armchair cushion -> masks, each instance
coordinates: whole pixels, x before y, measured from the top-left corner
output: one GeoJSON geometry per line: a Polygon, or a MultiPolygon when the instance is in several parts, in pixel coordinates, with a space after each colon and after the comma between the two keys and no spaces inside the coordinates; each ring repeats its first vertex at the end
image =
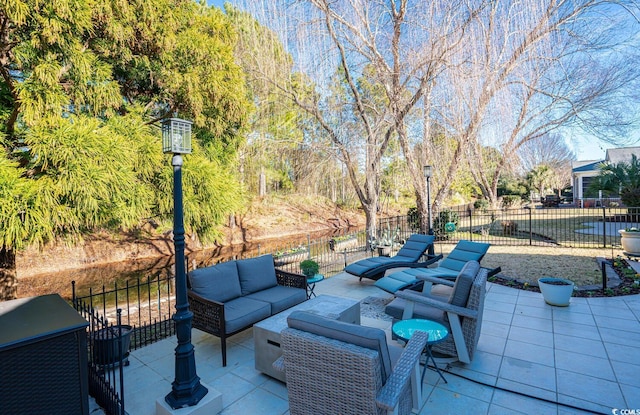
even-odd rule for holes
{"type": "Polygon", "coordinates": [[[391,374],[392,366],[390,354],[385,334],[383,330],[376,328],[356,325],[327,318],[313,313],[302,311],[296,311],[291,313],[287,320],[289,327],[300,330],[370,349],[378,352],[383,365],[383,379],[386,379],[391,374]]]}
{"type": "Polygon", "coordinates": [[[237,261],[238,272],[242,295],[246,295],[269,288],[277,286],[277,280],[275,270],[273,257],[269,254],[253,258],[237,261]]]}
{"type": "Polygon", "coordinates": [[[450,296],[448,302],[453,305],[461,307],[465,307],[466,306],[474,279],[480,268],[480,264],[476,261],[468,261],[465,265],[457,277],[450,296]]]}
{"type": "Polygon", "coordinates": [[[241,288],[236,265],[236,261],[231,261],[220,263],[215,266],[196,269],[188,273],[191,288],[195,293],[208,300],[224,302],[240,297],[241,293],[241,288]]]}

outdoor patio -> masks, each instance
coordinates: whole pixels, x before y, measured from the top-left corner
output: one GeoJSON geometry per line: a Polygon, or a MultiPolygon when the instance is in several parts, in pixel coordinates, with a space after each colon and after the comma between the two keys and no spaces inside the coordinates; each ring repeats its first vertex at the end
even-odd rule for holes
{"type": "MultiPolygon", "coordinates": [[[[544,303],[541,294],[519,290],[489,283],[480,342],[472,364],[465,367],[454,365],[445,373],[448,383],[444,383],[434,371],[428,370],[423,387],[425,399],[419,414],[547,414],[612,413],[612,408],[640,410],[640,296],[605,298],[572,298],[569,308],[552,307],[544,303]]],[[[287,385],[254,370],[253,330],[249,329],[228,339],[228,367],[222,367],[219,338],[193,329],[197,370],[202,382],[222,393],[223,414],[288,414],[287,385]]],[[[126,411],[132,415],[155,415],[155,401],[171,391],[171,383],[174,379],[174,350],[177,340],[173,337],[132,352],[124,372],[126,411]]],[[[390,295],[373,286],[373,280],[360,281],[352,276],[342,273],[317,284],[315,292],[361,300],[367,296],[386,297],[390,295]]],[[[390,321],[363,316],[361,324],[390,329],[390,321]]]]}

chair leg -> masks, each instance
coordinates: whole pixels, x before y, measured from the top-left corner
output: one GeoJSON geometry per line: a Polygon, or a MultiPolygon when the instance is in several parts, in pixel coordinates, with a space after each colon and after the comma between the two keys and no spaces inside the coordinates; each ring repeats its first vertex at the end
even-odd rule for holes
{"type": "Polygon", "coordinates": [[[461,317],[455,313],[449,312],[447,313],[451,330],[455,345],[459,361],[466,364],[470,364],[470,358],[468,350],[466,344],[461,326],[461,317]]]}
{"type": "Polygon", "coordinates": [[[226,346],[226,338],[227,337],[223,336],[221,338],[221,347],[222,359],[223,367],[226,367],[227,365],[226,346]]]}
{"type": "Polygon", "coordinates": [[[415,365],[413,370],[412,370],[410,382],[411,382],[412,396],[412,407],[415,412],[419,412],[422,402],[422,392],[423,384],[421,383],[422,377],[420,373],[420,365],[418,360],[415,365]]]}

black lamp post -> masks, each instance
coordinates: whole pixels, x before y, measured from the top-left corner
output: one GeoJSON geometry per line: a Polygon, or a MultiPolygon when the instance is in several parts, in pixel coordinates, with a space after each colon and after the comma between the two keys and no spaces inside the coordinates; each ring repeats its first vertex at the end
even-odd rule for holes
{"type": "MultiPolygon", "coordinates": [[[[427,197],[428,219],[428,227],[429,225],[428,233],[430,236],[434,234],[433,228],[432,215],[431,205],[430,190],[430,178],[432,174],[432,166],[426,164],[423,168],[424,177],[426,178],[427,192],[427,197]]],[[[434,255],[434,248],[432,243],[429,247],[428,252],[429,255],[434,255]]]]}
{"type": "Polygon", "coordinates": [[[163,153],[173,153],[172,163],[174,171],[174,231],[176,304],[176,312],[173,317],[175,324],[178,342],[175,352],[175,379],[172,385],[172,391],[164,397],[168,405],[175,409],[196,405],[209,391],[201,383],[196,371],[194,348],[191,342],[191,325],[193,314],[190,310],[187,295],[184,246],[185,247],[182,194],[182,176],[181,169],[183,162],[181,154],[189,154],[191,150],[191,122],[176,118],[170,118],[162,121],[163,153]]]}

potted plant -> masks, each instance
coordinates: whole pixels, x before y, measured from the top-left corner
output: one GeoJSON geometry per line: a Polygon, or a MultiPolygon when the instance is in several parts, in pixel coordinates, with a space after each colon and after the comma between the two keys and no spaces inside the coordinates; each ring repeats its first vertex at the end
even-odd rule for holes
{"type": "Polygon", "coordinates": [[[621,242],[623,250],[626,254],[636,255],[640,255],[640,229],[633,227],[618,230],[621,236],[621,242]]]}
{"type": "Polygon", "coordinates": [[[313,277],[317,274],[319,270],[319,266],[317,262],[313,260],[309,259],[308,259],[301,262],[300,265],[302,272],[307,278],[308,279],[313,277]]]}
{"type": "Polygon", "coordinates": [[[570,302],[570,298],[574,289],[574,283],[571,281],[566,279],[550,277],[546,277],[538,279],[538,285],[546,303],[555,306],[568,306],[570,302]]]}

